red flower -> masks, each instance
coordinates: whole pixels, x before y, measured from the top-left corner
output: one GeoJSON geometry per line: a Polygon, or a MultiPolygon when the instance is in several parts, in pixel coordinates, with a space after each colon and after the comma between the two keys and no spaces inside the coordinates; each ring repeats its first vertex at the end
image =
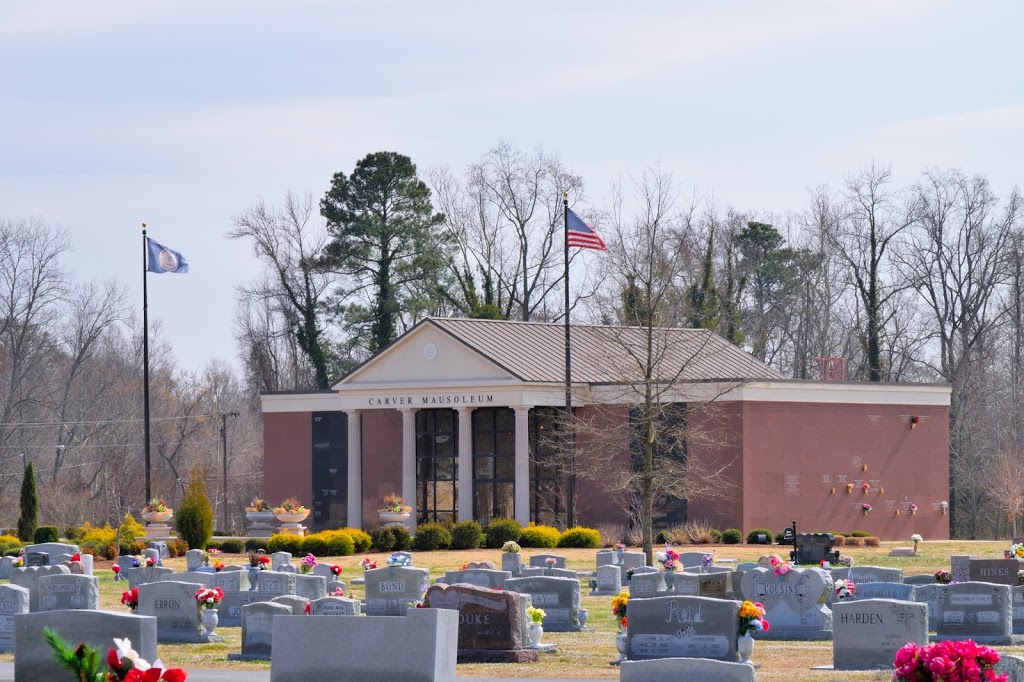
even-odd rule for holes
{"type": "Polygon", "coordinates": [[[262,556],[259,556],[258,560],[260,564],[269,564],[271,560],[270,557],[264,555],[260,555],[262,556]]]}
{"type": "Polygon", "coordinates": [[[116,574],[117,574],[121,571],[121,567],[116,564],[112,566],[112,571],[116,574]]]}
{"type": "Polygon", "coordinates": [[[311,611],[311,606],[309,602],[307,602],[304,607],[304,611],[306,615],[310,615],[311,611]]]}
{"type": "Polygon", "coordinates": [[[81,561],[81,555],[80,553],[76,553],[71,556],[70,561],[81,561]]]}
{"type": "Polygon", "coordinates": [[[109,648],[107,657],[106,662],[109,667],[117,669],[120,669],[121,662],[117,655],[117,651],[113,648],[109,648]]]}
{"type": "Polygon", "coordinates": [[[164,670],[161,679],[165,682],[185,682],[187,676],[187,672],[179,668],[171,669],[164,670]]]}

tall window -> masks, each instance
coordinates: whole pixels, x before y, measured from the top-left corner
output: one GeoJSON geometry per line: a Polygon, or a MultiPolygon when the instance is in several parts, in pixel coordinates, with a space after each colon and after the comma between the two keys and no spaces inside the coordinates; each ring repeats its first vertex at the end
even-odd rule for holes
{"type": "Polygon", "coordinates": [[[457,495],[458,420],[456,411],[447,409],[418,410],[416,414],[417,523],[447,521],[456,521],[457,495]]]}
{"type": "Polygon", "coordinates": [[[347,525],[347,415],[342,412],[313,412],[312,417],[312,470],[313,512],[312,525],[314,530],[318,530],[343,527],[347,525]]]}
{"type": "Polygon", "coordinates": [[[530,519],[537,524],[564,527],[566,522],[566,512],[564,494],[564,471],[560,457],[558,428],[558,419],[562,410],[550,407],[539,407],[531,409],[529,418],[530,476],[530,519]]]}
{"type": "MultiPolygon", "coordinates": [[[[685,465],[687,455],[687,411],[688,407],[686,403],[660,404],[655,420],[655,429],[654,458],[672,458],[685,465]]],[[[656,529],[665,529],[675,525],[684,524],[687,520],[687,500],[667,493],[655,495],[653,502],[653,524],[656,529]]],[[[631,408],[630,413],[630,423],[631,429],[630,448],[631,460],[634,470],[642,466],[643,445],[639,434],[641,414],[640,408],[631,408]]]]}
{"type": "Polygon", "coordinates": [[[514,514],[515,480],[515,426],[514,411],[510,408],[484,408],[475,410],[472,415],[473,431],[473,469],[474,518],[483,525],[495,518],[512,518],[514,514]]]}

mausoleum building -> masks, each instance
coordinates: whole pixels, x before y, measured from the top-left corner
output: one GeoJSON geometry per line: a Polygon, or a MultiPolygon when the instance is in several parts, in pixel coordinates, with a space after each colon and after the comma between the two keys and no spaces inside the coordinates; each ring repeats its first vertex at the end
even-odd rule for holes
{"type": "MultiPolygon", "coordinates": [[[[569,484],[559,433],[565,402],[563,325],[428,317],[326,391],[265,393],[261,396],[264,421],[264,496],[273,503],[294,495],[314,511],[308,522],[315,529],[349,526],[375,528],[384,496],[397,492],[414,509],[409,523],[512,517],[523,523],[566,524],[569,484]]],[[[948,415],[951,389],[944,385],[790,380],[708,330],[693,329],[659,330],[652,343],[657,360],[652,383],[662,418],[679,420],[705,437],[671,443],[673,457],[717,463],[722,485],[707,497],[658,499],[657,522],[663,526],[704,519],[718,529],[764,527],[777,532],[796,520],[801,531],[867,531],[888,540],[919,533],[930,539],[948,539],[948,415]]],[[[572,397],[576,423],[574,495],[577,522],[585,526],[630,522],[630,498],[606,481],[636,453],[636,405],[643,393],[642,366],[647,339],[642,328],[579,325],[572,328],[572,397]]]]}

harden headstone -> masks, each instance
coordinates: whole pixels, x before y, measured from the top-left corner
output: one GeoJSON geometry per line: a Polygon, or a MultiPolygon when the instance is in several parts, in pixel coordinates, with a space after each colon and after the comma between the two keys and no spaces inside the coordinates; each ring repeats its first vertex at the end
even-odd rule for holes
{"type": "Polygon", "coordinates": [[[455,609],[459,612],[458,640],[459,662],[525,662],[537,660],[537,650],[525,649],[523,612],[527,606],[523,596],[514,592],[493,590],[469,585],[435,585],[426,590],[425,605],[429,608],[455,609]]]}
{"type": "Polygon", "coordinates": [[[424,568],[404,567],[386,567],[364,571],[366,603],[366,615],[385,616],[405,615],[410,603],[419,601],[429,585],[429,570],[424,568]]]}
{"type": "Polygon", "coordinates": [[[833,665],[836,670],[891,669],[897,651],[909,641],[921,645],[928,643],[927,608],[925,604],[889,599],[866,599],[857,601],[840,601],[833,608],[833,665]]]}

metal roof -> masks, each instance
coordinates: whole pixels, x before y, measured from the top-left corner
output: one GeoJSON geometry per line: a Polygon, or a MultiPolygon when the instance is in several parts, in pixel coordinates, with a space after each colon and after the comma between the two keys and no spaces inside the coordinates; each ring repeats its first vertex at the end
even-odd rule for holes
{"type": "MultiPolygon", "coordinates": [[[[554,383],[564,381],[564,325],[554,323],[522,322],[453,318],[427,318],[420,324],[432,324],[508,371],[525,382],[554,383]]],[[[771,380],[783,378],[781,374],[709,330],[685,328],[656,328],[650,338],[656,378],[662,381],[771,380]]],[[[634,383],[643,379],[647,342],[647,329],[640,327],[572,325],[572,378],[574,383],[604,384],[634,383]]]]}

